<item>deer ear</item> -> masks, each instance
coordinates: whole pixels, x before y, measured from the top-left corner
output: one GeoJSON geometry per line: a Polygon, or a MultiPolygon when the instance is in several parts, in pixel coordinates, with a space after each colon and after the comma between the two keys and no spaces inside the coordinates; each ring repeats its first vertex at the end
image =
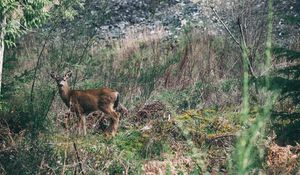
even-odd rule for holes
{"type": "Polygon", "coordinates": [[[68,71],[64,76],[65,79],[67,79],[71,77],[72,75],[72,71],[68,71]]]}
{"type": "Polygon", "coordinates": [[[53,73],[55,72],[51,72],[50,74],[51,78],[56,79],[58,77],[53,73]]]}

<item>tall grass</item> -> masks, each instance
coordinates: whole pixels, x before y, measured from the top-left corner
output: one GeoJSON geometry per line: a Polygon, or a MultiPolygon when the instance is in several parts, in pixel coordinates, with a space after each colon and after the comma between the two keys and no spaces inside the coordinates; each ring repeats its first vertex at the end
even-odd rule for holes
{"type": "Polygon", "coordinates": [[[231,170],[233,174],[257,174],[262,165],[263,154],[263,146],[262,141],[265,136],[267,128],[267,124],[269,120],[271,112],[272,105],[275,97],[274,93],[269,91],[270,87],[270,72],[271,64],[272,32],[272,23],[273,17],[272,0],[268,0],[268,15],[267,36],[265,54],[265,60],[264,67],[266,71],[265,78],[265,85],[263,89],[260,89],[264,95],[265,100],[262,109],[255,117],[254,121],[250,121],[249,108],[249,86],[248,63],[248,53],[247,49],[243,46],[243,66],[244,70],[243,77],[243,108],[242,112],[243,119],[246,129],[240,134],[236,145],[235,152],[233,156],[233,160],[231,163],[231,170]]]}

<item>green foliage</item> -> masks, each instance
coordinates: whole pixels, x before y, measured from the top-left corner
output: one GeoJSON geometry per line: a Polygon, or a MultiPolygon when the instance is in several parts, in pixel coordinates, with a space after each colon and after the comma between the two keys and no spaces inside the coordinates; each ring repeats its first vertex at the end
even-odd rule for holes
{"type": "MultiPolygon", "coordinates": [[[[297,48],[293,49],[288,48],[279,46],[279,42],[277,48],[276,46],[273,50],[275,56],[278,61],[282,61],[290,63],[290,66],[285,67],[274,70],[271,78],[270,79],[270,88],[272,91],[276,91],[280,93],[277,103],[277,107],[273,111],[272,119],[274,124],[273,129],[275,130],[278,137],[277,141],[283,145],[288,144],[294,145],[300,141],[299,133],[298,129],[296,129],[300,127],[299,116],[300,107],[299,109],[300,96],[300,79],[299,81],[300,73],[300,66],[299,61],[300,57],[300,53],[297,48]]],[[[299,17],[295,17],[284,15],[284,18],[288,21],[290,26],[299,26],[300,22],[299,17]]],[[[298,45],[298,41],[294,44],[298,45]]]]}
{"type": "MultiPolygon", "coordinates": [[[[48,118],[47,116],[55,93],[47,83],[37,85],[38,87],[34,92],[33,96],[30,95],[31,86],[28,86],[31,82],[33,78],[33,71],[26,71],[22,74],[11,78],[8,74],[4,79],[7,84],[4,85],[3,90],[2,102],[7,106],[5,110],[2,113],[1,119],[7,122],[11,127],[14,132],[18,132],[24,129],[34,135],[41,131],[45,131],[48,123],[48,118]]],[[[13,57],[9,57],[4,67],[8,69],[13,69],[15,65],[15,61],[13,57]],[[9,66],[13,65],[13,67],[9,66]]]]}
{"type": "Polygon", "coordinates": [[[3,98],[4,97],[0,97],[1,101],[0,102],[0,114],[3,113],[8,112],[9,111],[9,107],[8,103],[2,100],[3,98]]]}
{"type": "Polygon", "coordinates": [[[108,5],[108,0],[91,1],[73,0],[66,0],[61,2],[61,4],[54,7],[53,12],[54,16],[51,19],[54,26],[63,33],[64,33],[66,38],[70,40],[77,38],[90,37],[95,35],[95,29],[100,26],[104,24],[105,20],[108,20],[111,14],[112,10],[108,5]],[[72,33],[68,32],[72,31],[72,33]]]}
{"type": "MultiPolygon", "coordinates": [[[[177,162],[178,153],[182,153],[188,160],[191,159],[192,163],[186,166],[182,165],[180,162],[186,159],[178,160],[180,166],[185,166],[178,168],[178,173],[183,172],[188,172],[191,174],[200,174],[207,171],[206,159],[209,159],[205,153],[209,148],[213,152],[224,148],[209,146],[211,144],[205,141],[220,135],[232,134],[241,129],[240,125],[235,122],[241,115],[233,111],[232,107],[219,111],[215,109],[207,109],[199,111],[186,111],[186,113],[176,116],[172,122],[159,119],[152,121],[154,127],[148,132],[141,132],[141,126],[132,126],[126,129],[121,128],[113,139],[105,138],[102,134],[98,135],[88,135],[84,137],[73,137],[73,133],[69,139],[67,135],[61,133],[48,135],[50,136],[48,142],[53,143],[57,155],[60,155],[58,161],[63,162],[65,152],[67,149],[68,161],[76,160],[72,146],[72,142],[76,143],[81,156],[86,158],[86,167],[90,167],[86,171],[90,174],[108,173],[113,174],[121,174],[127,171],[130,174],[143,174],[142,167],[149,162],[165,162],[166,168],[163,173],[171,173],[176,167],[173,161],[177,162]],[[199,136],[204,136],[205,139],[199,141],[199,136]],[[184,138],[180,136],[184,134],[184,138]]],[[[154,164],[154,168],[160,168],[154,164]]],[[[66,171],[71,170],[68,167],[66,171]]]]}
{"type": "Polygon", "coordinates": [[[27,30],[33,27],[37,27],[44,23],[50,15],[44,10],[45,6],[49,5],[51,1],[51,0],[28,1],[25,1],[22,3],[18,1],[12,0],[5,0],[0,2],[0,19],[6,19],[5,34],[5,42],[7,46],[15,46],[14,42],[17,37],[18,37],[22,34],[27,30]]]}
{"type": "Polygon", "coordinates": [[[208,86],[206,86],[200,82],[196,82],[196,83],[188,87],[183,90],[162,90],[158,92],[153,93],[153,94],[150,98],[150,99],[157,100],[161,101],[167,104],[168,108],[173,111],[176,110],[195,109],[198,105],[202,103],[202,91],[204,87],[208,88],[208,86]]]}
{"type": "Polygon", "coordinates": [[[36,94],[37,98],[35,98],[33,103],[30,102],[32,101],[26,102],[31,106],[27,106],[29,107],[30,115],[29,121],[32,122],[33,122],[32,129],[32,135],[35,136],[41,132],[46,131],[44,130],[50,129],[48,124],[49,124],[49,119],[47,116],[51,106],[55,93],[49,86],[45,87],[39,87],[39,90],[35,92],[35,96],[36,94]]]}
{"type": "Polygon", "coordinates": [[[114,140],[114,142],[117,146],[119,149],[123,151],[127,158],[134,159],[140,159],[139,156],[143,149],[143,144],[145,139],[140,132],[134,131],[132,131],[132,132],[120,134],[117,139],[114,140]]]}
{"type": "Polygon", "coordinates": [[[190,171],[189,175],[198,175],[202,173],[201,169],[198,167],[196,168],[191,172],[190,171]]]}
{"type": "MultiPolygon", "coordinates": [[[[278,58],[283,58],[288,61],[294,61],[300,58],[300,52],[298,51],[285,48],[281,47],[275,47],[274,49],[273,47],[273,52],[277,57],[278,58]]],[[[279,70],[279,72],[282,71],[286,70],[284,68],[283,70],[279,70]]],[[[287,69],[289,69],[288,67],[287,69]]]]}
{"type": "MultiPolygon", "coordinates": [[[[262,145],[274,95],[267,90],[279,90],[283,93],[281,99],[291,100],[296,109],[292,113],[280,111],[276,113],[281,118],[273,122],[280,127],[281,137],[298,137],[296,132],[299,127],[299,82],[300,73],[298,64],[277,71],[273,77],[262,78],[259,84],[264,84],[267,88],[258,89],[258,95],[262,94],[261,99],[266,106],[259,108],[250,103],[248,65],[248,50],[244,48],[243,65],[235,59],[236,50],[226,38],[200,33],[193,33],[193,27],[189,24],[179,38],[165,40],[158,38],[147,40],[111,41],[105,43],[99,40],[96,29],[109,20],[112,13],[107,0],[96,1],[64,0],[58,5],[53,5],[50,16],[41,10],[46,6],[46,1],[25,1],[24,16],[21,20],[12,19],[7,26],[7,45],[14,45],[14,39],[30,27],[37,27],[47,19],[52,19],[39,33],[39,37],[30,37],[36,45],[19,49],[31,52],[25,57],[20,53],[10,53],[5,58],[5,81],[4,94],[0,103],[0,114],[10,127],[10,131],[16,135],[25,131],[26,139],[14,150],[0,155],[1,164],[0,169],[4,169],[9,174],[38,174],[49,173],[52,166],[56,174],[62,174],[62,162],[66,162],[64,174],[74,174],[73,166],[77,160],[72,143],[76,143],[87,174],[143,174],[142,166],[153,160],[163,162],[181,154],[191,159],[191,163],[185,167],[190,174],[203,174],[213,168],[215,161],[223,168],[227,166],[224,162],[228,159],[234,140],[226,140],[222,136],[234,138],[236,133],[240,132],[232,158],[232,166],[228,168],[234,174],[256,173],[262,166],[263,156],[262,145]],[[70,133],[57,133],[62,129],[60,125],[55,125],[56,117],[62,108],[55,108],[48,114],[57,89],[53,90],[55,85],[50,85],[47,73],[50,69],[59,72],[70,68],[74,72],[73,87],[83,89],[97,88],[104,86],[112,87],[121,93],[127,107],[133,109],[128,118],[122,118],[118,133],[113,139],[106,138],[102,135],[92,134],[83,137],[70,133]],[[158,100],[167,105],[167,111],[171,111],[170,119],[160,118],[149,121],[153,128],[148,131],[141,131],[142,125],[131,121],[140,105],[147,100],[158,100]],[[25,59],[36,57],[36,50],[40,50],[40,44],[45,39],[46,49],[42,54],[42,60],[36,78],[33,70],[27,70],[22,74],[18,69],[25,59]],[[222,100],[220,96],[225,96],[231,99],[231,93],[239,94],[234,106],[240,105],[240,93],[238,89],[241,84],[240,75],[244,65],[243,114],[236,112],[238,107],[226,107],[227,104],[215,104],[222,100]],[[168,72],[176,85],[163,85],[168,72]],[[38,169],[44,159],[50,169],[38,169]],[[37,81],[32,95],[30,91],[33,78],[37,81]],[[34,141],[42,138],[44,143],[34,143],[34,141]],[[176,83],[183,76],[187,81],[176,83]],[[207,102],[215,96],[216,101],[207,102]],[[181,77],[181,72],[189,71],[181,77]],[[212,104],[210,108],[201,108],[212,104]],[[210,39],[200,40],[206,37],[210,39]]],[[[299,52],[284,48],[275,48],[274,52],[280,57],[292,62],[298,63],[299,52]]],[[[16,9],[19,1],[0,1],[0,10],[12,11],[16,9]]],[[[164,0],[151,1],[150,11],[154,12],[160,3],[169,2],[164,0]]],[[[165,174],[172,174],[173,166],[171,161],[166,163],[165,174]]],[[[267,50],[267,56],[266,71],[270,66],[270,50],[267,50]]],[[[1,133],[0,144],[11,141],[8,136],[3,140],[1,133]]],[[[59,106],[61,101],[55,101],[53,107],[59,106]]],[[[187,174],[180,170],[177,174],[187,174]]],[[[31,62],[25,66],[33,67],[31,62]]]]}
{"type": "MultiPolygon", "coordinates": [[[[27,104],[21,111],[17,111],[20,115],[19,117],[24,119],[25,120],[23,124],[27,124],[25,123],[29,124],[22,127],[28,127],[29,130],[33,136],[35,136],[40,132],[42,132],[48,129],[51,129],[51,126],[47,125],[49,124],[49,118],[47,118],[48,113],[50,109],[54,95],[54,91],[53,91],[47,87],[48,88],[41,88],[41,89],[35,92],[38,97],[39,98],[35,98],[34,102],[32,103],[28,100],[30,99],[29,94],[25,95],[25,98],[27,95],[27,100],[23,103],[27,104]]],[[[13,120],[18,120],[17,118],[13,120]]]]}
{"type": "Polygon", "coordinates": [[[150,95],[150,99],[154,100],[158,100],[164,102],[168,107],[171,111],[179,111],[187,109],[196,109],[200,107],[204,104],[205,104],[205,94],[208,93],[218,93],[216,92],[225,93],[229,93],[229,94],[236,90],[236,87],[238,87],[240,83],[238,79],[229,79],[224,81],[219,84],[214,85],[210,83],[204,83],[200,81],[195,82],[191,85],[186,87],[183,89],[161,90],[157,92],[153,92],[151,96],[150,95]]]}
{"type": "Polygon", "coordinates": [[[141,153],[142,157],[146,159],[163,159],[162,156],[163,153],[168,153],[170,152],[170,148],[167,142],[167,141],[162,138],[153,138],[149,137],[145,143],[145,144],[141,153]]]}
{"type": "Polygon", "coordinates": [[[125,171],[124,167],[118,162],[114,162],[109,166],[108,170],[108,173],[112,175],[123,174],[125,171]]]}
{"type": "Polygon", "coordinates": [[[296,16],[287,15],[283,15],[283,18],[286,19],[286,20],[289,24],[299,26],[300,24],[300,18],[296,16]]]}
{"type": "Polygon", "coordinates": [[[286,144],[293,144],[300,141],[299,134],[296,129],[300,126],[299,118],[298,117],[300,97],[300,83],[299,79],[300,75],[300,65],[296,62],[300,57],[299,51],[296,51],[284,48],[276,48],[275,53],[277,58],[295,62],[296,63],[292,65],[282,69],[276,70],[272,78],[271,77],[272,90],[281,92],[280,93],[279,99],[278,103],[287,104],[287,107],[294,110],[291,112],[287,112],[288,109],[281,108],[277,109],[278,111],[275,110],[273,114],[274,126],[277,132],[279,142],[286,144]]]}
{"type": "Polygon", "coordinates": [[[233,155],[233,159],[231,163],[232,168],[231,170],[233,174],[233,172],[237,172],[240,174],[245,174],[257,171],[257,170],[262,168],[263,161],[264,155],[264,148],[260,145],[263,145],[263,141],[267,124],[268,120],[268,118],[262,113],[258,115],[257,114],[255,121],[251,122],[250,126],[239,135],[239,138],[236,145],[234,154],[233,155]]]}
{"type": "Polygon", "coordinates": [[[0,11],[3,12],[9,12],[13,10],[17,7],[18,3],[17,1],[13,0],[4,0],[0,2],[0,11]]]}
{"type": "Polygon", "coordinates": [[[234,87],[236,87],[239,83],[237,79],[230,79],[226,80],[222,83],[221,88],[222,92],[227,93],[228,93],[234,89],[234,87]]]}
{"type": "Polygon", "coordinates": [[[44,140],[40,140],[35,141],[31,146],[30,143],[30,139],[25,137],[26,138],[16,138],[20,141],[15,144],[13,149],[9,147],[9,148],[5,150],[1,150],[0,159],[0,164],[6,174],[22,174],[26,175],[37,174],[43,174],[51,170],[47,168],[55,167],[57,166],[56,162],[57,158],[55,153],[54,153],[52,148],[49,144],[45,144],[44,140]],[[43,167],[45,163],[49,167],[43,167]]]}
{"type": "Polygon", "coordinates": [[[21,5],[23,5],[23,18],[21,18],[21,23],[24,28],[37,27],[44,23],[48,19],[49,15],[44,9],[46,6],[50,4],[51,0],[44,0],[32,1],[28,0],[30,1],[25,1],[25,3],[21,5]]]}
{"type": "Polygon", "coordinates": [[[265,135],[267,128],[267,124],[269,120],[275,97],[273,93],[269,91],[270,83],[270,73],[269,69],[271,66],[271,52],[272,21],[273,15],[272,4],[272,0],[268,0],[268,18],[267,35],[265,55],[265,59],[264,68],[268,70],[264,78],[265,88],[259,90],[264,94],[264,105],[261,110],[261,112],[256,115],[255,120],[251,123],[249,116],[250,109],[249,96],[249,86],[248,63],[248,51],[243,44],[243,82],[243,107],[242,112],[243,116],[242,120],[244,124],[249,126],[241,132],[237,141],[231,164],[231,173],[242,174],[249,174],[258,173],[258,170],[261,169],[263,162],[263,148],[259,145],[262,145],[265,135]]]}
{"type": "MultiPolygon", "coordinates": [[[[67,156],[68,154],[67,160],[77,159],[72,152],[73,148],[72,146],[74,141],[80,151],[81,155],[87,157],[87,164],[90,168],[87,170],[88,174],[101,174],[105,173],[116,174],[121,174],[127,170],[129,174],[141,174],[141,167],[144,160],[141,153],[144,148],[145,139],[139,131],[135,130],[130,130],[125,132],[120,130],[116,137],[112,139],[108,139],[102,135],[89,135],[85,137],[70,137],[63,135],[58,134],[49,136],[49,142],[53,142],[58,146],[55,146],[56,154],[60,155],[59,161],[63,162],[65,151],[68,151],[67,156]]],[[[74,169],[70,169],[71,173],[74,169]]]]}
{"type": "Polygon", "coordinates": [[[78,14],[78,9],[81,10],[85,7],[83,7],[84,3],[80,0],[65,0],[60,2],[61,4],[57,6],[52,10],[54,10],[53,14],[57,15],[59,15],[55,17],[61,17],[61,19],[53,18],[55,20],[64,20],[69,22],[74,20],[75,18],[78,14]]]}
{"type": "Polygon", "coordinates": [[[138,83],[144,88],[145,92],[145,97],[148,97],[154,89],[154,86],[159,77],[165,72],[167,68],[174,64],[179,62],[181,54],[182,54],[181,51],[178,51],[178,52],[171,55],[167,55],[163,64],[158,64],[152,63],[151,66],[145,68],[141,70],[139,80],[138,78],[138,83]]]}
{"type": "Polygon", "coordinates": [[[104,83],[100,81],[101,82],[90,81],[92,80],[88,80],[84,82],[84,86],[81,88],[88,89],[93,89],[97,88],[105,86],[104,85],[104,83]]]}
{"type": "Polygon", "coordinates": [[[184,112],[183,114],[176,117],[176,121],[177,121],[179,126],[183,129],[183,132],[187,134],[190,133],[191,135],[196,134],[196,135],[200,134],[204,134],[206,138],[207,137],[213,137],[217,135],[222,134],[234,133],[238,131],[243,127],[241,122],[238,122],[240,117],[240,114],[236,113],[231,113],[225,110],[226,111],[219,111],[215,109],[208,108],[200,111],[189,110],[184,112]]]}

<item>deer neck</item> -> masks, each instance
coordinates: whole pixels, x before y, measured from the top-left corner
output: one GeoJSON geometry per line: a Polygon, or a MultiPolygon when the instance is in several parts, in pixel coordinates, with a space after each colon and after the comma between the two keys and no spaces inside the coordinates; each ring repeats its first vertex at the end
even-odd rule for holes
{"type": "Polygon", "coordinates": [[[61,97],[63,101],[66,105],[68,107],[70,107],[70,95],[71,91],[69,86],[63,86],[59,88],[60,97],[61,97]]]}

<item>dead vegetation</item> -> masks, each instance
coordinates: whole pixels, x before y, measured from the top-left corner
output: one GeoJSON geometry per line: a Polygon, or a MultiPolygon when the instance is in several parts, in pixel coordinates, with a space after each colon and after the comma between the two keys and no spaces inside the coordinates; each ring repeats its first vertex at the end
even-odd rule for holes
{"type": "Polygon", "coordinates": [[[144,174],[147,175],[163,175],[168,173],[173,175],[180,173],[184,174],[188,174],[194,170],[195,165],[190,157],[186,157],[182,155],[175,155],[174,157],[170,158],[164,158],[166,159],[162,161],[156,160],[151,160],[146,162],[143,166],[144,174]]]}
{"type": "Polygon", "coordinates": [[[279,146],[276,142],[276,135],[273,131],[272,135],[267,139],[271,140],[269,142],[266,146],[266,157],[267,173],[276,175],[283,174],[285,175],[290,174],[299,174],[300,169],[299,168],[300,164],[299,163],[300,149],[300,145],[296,143],[296,146],[289,145],[283,146],[279,146]]]}
{"type": "MultiPolygon", "coordinates": [[[[200,174],[227,174],[230,168],[228,164],[235,146],[238,132],[249,127],[240,123],[241,85],[242,66],[240,59],[240,54],[227,36],[218,36],[207,30],[189,29],[187,25],[187,32],[176,39],[164,39],[164,29],[158,28],[153,32],[148,30],[141,33],[130,33],[122,39],[99,44],[93,37],[88,40],[78,37],[68,41],[62,36],[54,34],[47,42],[46,48],[42,53],[42,64],[38,69],[38,78],[36,98],[52,90],[45,75],[50,67],[59,70],[71,67],[78,72],[72,86],[84,89],[102,86],[113,86],[125,95],[122,100],[131,110],[116,109],[121,113],[125,114],[121,119],[120,130],[115,138],[109,139],[103,137],[103,133],[111,123],[110,118],[101,112],[94,112],[87,116],[87,126],[89,133],[87,137],[77,137],[76,132],[78,118],[70,112],[60,112],[65,110],[57,99],[49,103],[52,107],[47,118],[54,121],[45,127],[50,131],[45,135],[41,132],[37,138],[42,146],[35,149],[25,144],[31,141],[26,137],[25,130],[14,132],[4,124],[0,128],[1,161],[11,161],[13,166],[7,168],[0,164],[0,174],[7,169],[15,170],[19,169],[42,174],[75,174],[80,172],[79,161],[88,174],[200,174]],[[31,165],[25,163],[35,159],[40,171],[28,170],[31,165]],[[35,157],[26,155],[35,152],[40,153],[35,157]],[[76,142],[77,150],[71,144],[76,142]],[[19,167],[15,162],[22,162],[19,167]]],[[[282,174],[299,173],[299,146],[279,146],[274,142],[267,146],[264,171],[268,174],[282,174]]],[[[22,46],[26,53],[20,51],[17,56],[21,58],[31,57],[36,59],[35,50],[40,51],[39,41],[32,35],[32,40],[24,41],[22,46]]],[[[34,68],[36,60],[20,59],[17,67],[11,68],[10,72],[23,75],[22,72],[34,68]],[[24,65],[19,71],[19,65],[24,65]]],[[[23,95],[30,87],[31,76],[24,75],[25,79],[17,80],[23,83],[17,86],[17,96],[23,95]]],[[[21,106],[26,102],[17,97],[13,97],[11,101],[16,101],[13,106],[21,106]]],[[[31,116],[21,113],[23,109],[19,109],[21,118],[31,116]]],[[[36,120],[33,116],[28,126],[32,126],[36,120]]],[[[256,94],[252,97],[259,101],[261,97],[256,94]]],[[[38,103],[45,100],[42,96],[36,106],[43,106],[38,103]]],[[[15,112],[6,114],[15,117],[15,112]]],[[[253,42],[258,43],[257,37],[253,42]]]]}
{"type": "Polygon", "coordinates": [[[162,102],[158,101],[153,101],[155,102],[149,102],[145,104],[138,110],[137,115],[137,120],[143,121],[141,120],[149,120],[159,118],[161,119],[166,118],[171,116],[165,116],[167,115],[166,106],[162,102]]]}

